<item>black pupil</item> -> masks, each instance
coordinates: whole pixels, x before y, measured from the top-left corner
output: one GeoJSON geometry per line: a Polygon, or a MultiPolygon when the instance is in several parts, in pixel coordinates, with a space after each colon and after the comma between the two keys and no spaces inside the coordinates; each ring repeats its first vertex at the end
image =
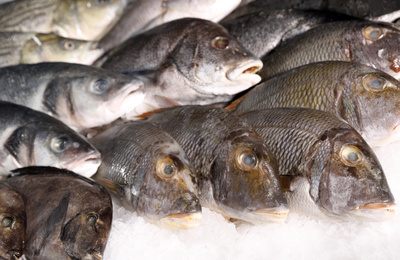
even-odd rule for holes
{"type": "Polygon", "coordinates": [[[66,42],[65,44],[65,48],[68,49],[72,49],[73,47],[73,43],[69,41],[70,42],[66,42]]]}
{"type": "Polygon", "coordinates": [[[371,85],[372,83],[372,87],[376,88],[380,88],[381,87],[383,83],[381,79],[377,78],[373,80],[372,79],[371,85]]]}
{"type": "Polygon", "coordinates": [[[250,155],[246,155],[243,160],[243,163],[247,166],[253,166],[255,163],[255,159],[254,155],[248,154],[250,155]]]}
{"type": "Polygon", "coordinates": [[[171,175],[172,174],[174,170],[172,166],[171,165],[167,165],[164,169],[164,173],[167,175],[171,175]]]}
{"type": "Polygon", "coordinates": [[[9,217],[5,217],[4,219],[3,217],[2,223],[3,227],[10,227],[12,225],[13,219],[14,218],[9,217]]]}
{"type": "Polygon", "coordinates": [[[103,80],[101,80],[97,82],[96,85],[96,90],[99,92],[104,92],[105,88],[106,90],[107,83],[103,80]]]}
{"type": "Polygon", "coordinates": [[[348,154],[348,159],[350,162],[354,162],[358,161],[359,158],[356,152],[352,152],[348,154]]]}
{"type": "Polygon", "coordinates": [[[214,43],[214,46],[218,49],[222,50],[227,48],[229,44],[229,40],[225,38],[221,37],[223,38],[217,38],[214,43]]]}
{"type": "Polygon", "coordinates": [[[59,138],[58,142],[57,143],[58,149],[61,150],[65,150],[67,148],[68,142],[65,138],[59,138]]]}
{"type": "Polygon", "coordinates": [[[87,220],[87,224],[92,225],[94,225],[97,220],[97,216],[93,215],[89,215],[91,216],[88,216],[87,220]]]}

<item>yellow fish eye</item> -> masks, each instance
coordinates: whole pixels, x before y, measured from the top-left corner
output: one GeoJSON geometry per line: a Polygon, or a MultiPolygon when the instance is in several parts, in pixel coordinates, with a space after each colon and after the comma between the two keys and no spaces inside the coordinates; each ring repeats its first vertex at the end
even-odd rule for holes
{"type": "Polygon", "coordinates": [[[75,48],[75,42],[71,40],[65,40],[67,41],[63,41],[62,45],[63,49],[68,50],[66,51],[74,50],[75,48]]]}
{"type": "Polygon", "coordinates": [[[217,36],[219,37],[214,38],[211,43],[213,47],[217,49],[218,50],[222,50],[226,49],[229,45],[229,39],[225,38],[227,37],[217,36]]]}
{"type": "Polygon", "coordinates": [[[253,150],[246,148],[241,148],[243,149],[238,149],[236,153],[236,159],[235,157],[236,164],[238,168],[244,171],[250,171],[254,169],[257,166],[258,162],[258,158],[256,154],[253,150]]]}
{"type": "Polygon", "coordinates": [[[366,39],[374,41],[375,40],[380,39],[383,34],[383,30],[380,28],[372,25],[367,27],[364,30],[364,35],[366,39]]]}
{"type": "Polygon", "coordinates": [[[355,146],[351,145],[346,145],[344,146],[343,146],[340,153],[341,159],[345,165],[350,166],[355,166],[361,162],[363,158],[363,154],[359,148],[355,146]]]}
{"type": "Polygon", "coordinates": [[[371,92],[379,92],[383,91],[387,84],[387,83],[386,79],[378,75],[367,75],[362,78],[362,83],[365,89],[371,92]]]}
{"type": "Polygon", "coordinates": [[[176,174],[177,168],[173,160],[169,158],[165,158],[163,159],[159,159],[157,163],[156,170],[157,175],[162,178],[164,179],[166,178],[170,178],[176,174]]]}

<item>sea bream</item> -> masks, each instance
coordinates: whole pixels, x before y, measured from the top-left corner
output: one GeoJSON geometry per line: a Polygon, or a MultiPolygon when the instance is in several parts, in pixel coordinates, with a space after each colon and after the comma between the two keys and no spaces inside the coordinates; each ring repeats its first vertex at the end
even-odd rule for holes
{"type": "Polygon", "coordinates": [[[276,76],[260,84],[229,106],[236,114],[254,110],[283,107],[301,107],[322,110],[344,120],[359,132],[372,147],[380,146],[400,139],[400,133],[397,127],[400,123],[400,83],[388,74],[373,68],[357,63],[338,61],[328,61],[305,65],[276,76]]]}
{"type": "Polygon", "coordinates": [[[53,33],[63,37],[89,41],[99,40],[118,20],[127,4],[127,0],[114,0],[110,1],[88,0],[83,1],[81,0],[16,0],[1,5],[0,12],[0,31],[17,32],[53,33]]]}
{"type": "Polygon", "coordinates": [[[0,68],[0,99],[25,106],[41,111],[57,118],[72,128],[80,130],[99,126],[110,123],[131,110],[142,102],[144,97],[143,85],[141,81],[125,75],[90,66],[67,63],[37,63],[39,64],[18,65],[0,68]]]}
{"type": "Polygon", "coordinates": [[[280,174],[290,210],[321,216],[326,215],[334,217],[353,217],[374,220],[386,220],[394,217],[396,205],[380,163],[372,150],[359,134],[345,122],[325,112],[316,110],[300,108],[277,108],[253,111],[243,114],[241,118],[249,122],[271,148],[278,161],[280,174]]]}
{"type": "Polygon", "coordinates": [[[43,166],[52,166],[61,168],[65,168],[88,177],[94,174],[101,162],[100,153],[80,135],[59,120],[41,112],[19,105],[3,101],[0,101],[0,175],[7,175],[10,170],[17,168],[36,165],[43,166]]]}
{"type": "Polygon", "coordinates": [[[161,25],[128,40],[99,59],[95,64],[109,70],[122,72],[139,77],[145,84],[146,97],[142,106],[133,111],[130,115],[135,115],[159,108],[177,105],[189,105],[194,104],[203,105],[212,103],[229,101],[236,94],[249,88],[262,79],[256,73],[262,66],[262,62],[247,50],[220,25],[201,19],[187,18],[177,20],[161,25]]]}
{"type": "Polygon", "coordinates": [[[104,187],[89,179],[64,169],[49,167],[36,167],[15,169],[5,183],[22,195],[25,205],[27,218],[26,239],[24,253],[27,259],[54,260],[69,260],[73,259],[92,260],[101,260],[106,246],[111,227],[113,210],[111,197],[104,187]]]}
{"type": "Polygon", "coordinates": [[[155,124],[167,132],[182,146],[194,168],[195,172],[194,182],[198,190],[201,205],[222,214],[228,218],[237,219],[253,223],[285,220],[288,212],[287,203],[284,197],[277,170],[277,165],[273,155],[258,134],[246,122],[235,115],[222,109],[200,106],[178,106],[147,115],[147,121],[155,124]]]}
{"type": "Polygon", "coordinates": [[[194,173],[184,151],[172,137],[158,127],[148,122],[137,121],[121,125],[115,125],[89,140],[102,153],[102,163],[93,178],[114,193],[126,208],[137,213],[149,222],[168,228],[194,228],[200,224],[201,212],[201,206],[192,181],[194,173]]]}
{"type": "Polygon", "coordinates": [[[43,62],[67,62],[85,64],[90,65],[105,52],[101,49],[97,48],[97,42],[85,41],[65,38],[52,34],[23,33],[19,32],[0,32],[0,67],[21,64],[27,64],[43,62]]]}
{"type": "Polygon", "coordinates": [[[24,245],[25,241],[26,223],[26,218],[25,205],[21,194],[11,188],[4,183],[0,181],[0,259],[5,260],[11,260],[22,259],[24,245]]]}
{"type": "Polygon", "coordinates": [[[400,51],[398,47],[400,44],[400,31],[388,23],[382,23],[367,21],[339,21],[320,25],[305,32],[277,47],[263,58],[264,66],[259,73],[264,80],[273,76],[299,66],[315,62],[332,60],[341,61],[349,61],[363,64],[383,71],[397,79],[400,79],[400,51]]]}

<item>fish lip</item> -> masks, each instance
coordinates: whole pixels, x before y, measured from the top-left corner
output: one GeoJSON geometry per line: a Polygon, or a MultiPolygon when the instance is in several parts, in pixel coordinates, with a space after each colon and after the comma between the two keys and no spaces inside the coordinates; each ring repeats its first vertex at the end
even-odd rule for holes
{"type": "Polygon", "coordinates": [[[382,210],[386,210],[386,211],[395,213],[396,207],[397,209],[397,204],[393,202],[389,202],[391,203],[369,203],[362,206],[355,207],[354,210],[361,210],[365,209],[370,210],[368,209],[382,210]]]}
{"type": "Polygon", "coordinates": [[[395,214],[395,210],[397,206],[394,202],[389,202],[387,203],[370,203],[360,206],[355,207],[352,211],[353,214],[360,218],[366,219],[370,221],[385,221],[394,218],[395,214]]]}
{"type": "Polygon", "coordinates": [[[110,102],[107,103],[108,108],[112,113],[116,113],[120,115],[122,115],[130,111],[135,107],[140,104],[143,100],[145,95],[144,88],[144,83],[140,80],[133,80],[133,82],[123,87],[121,91],[116,95],[121,97],[119,98],[115,98],[110,102]],[[134,103],[132,99],[139,99],[136,106],[131,103],[134,103]],[[133,97],[133,95],[135,95],[138,94],[140,95],[133,97]]]}
{"type": "Polygon", "coordinates": [[[259,209],[252,211],[252,214],[263,219],[268,220],[279,222],[286,220],[289,210],[287,207],[283,206],[276,206],[278,207],[269,208],[265,208],[259,209]]]}
{"type": "Polygon", "coordinates": [[[103,259],[103,255],[99,252],[96,250],[92,250],[94,249],[87,251],[87,253],[84,257],[83,260],[99,260],[103,259]]]}
{"type": "Polygon", "coordinates": [[[261,79],[259,75],[255,74],[259,71],[260,71],[263,66],[263,64],[261,60],[254,60],[256,59],[239,64],[241,65],[231,67],[226,73],[226,77],[231,81],[235,81],[243,79],[247,79],[251,81],[255,81],[259,78],[258,82],[253,83],[255,84],[258,83],[261,79]]]}
{"type": "Polygon", "coordinates": [[[65,167],[66,168],[71,170],[72,171],[88,178],[95,174],[97,170],[101,163],[101,156],[100,152],[96,151],[92,151],[92,152],[84,154],[79,158],[76,159],[65,167]]]}
{"type": "Polygon", "coordinates": [[[200,221],[202,216],[202,212],[200,211],[195,211],[197,212],[183,213],[176,213],[168,215],[160,219],[156,224],[164,228],[169,229],[191,229],[196,227],[200,225],[200,221]]]}

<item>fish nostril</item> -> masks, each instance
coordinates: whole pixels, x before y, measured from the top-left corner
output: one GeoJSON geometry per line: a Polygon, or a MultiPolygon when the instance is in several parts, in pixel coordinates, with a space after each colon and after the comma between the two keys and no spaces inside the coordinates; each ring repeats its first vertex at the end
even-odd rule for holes
{"type": "Polygon", "coordinates": [[[253,74],[259,71],[261,68],[257,66],[253,66],[249,68],[248,68],[241,73],[245,74],[253,74]]]}

